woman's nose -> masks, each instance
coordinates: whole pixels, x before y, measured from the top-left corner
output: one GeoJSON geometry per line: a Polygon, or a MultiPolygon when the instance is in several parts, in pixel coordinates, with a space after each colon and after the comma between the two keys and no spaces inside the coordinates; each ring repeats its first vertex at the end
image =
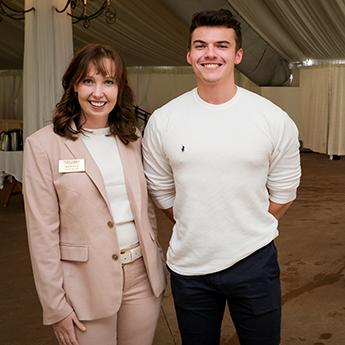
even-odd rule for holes
{"type": "Polygon", "coordinates": [[[93,95],[96,97],[102,97],[104,93],[104,91],[103,84],[99,83],[96,83],[93,91],[93,95]]]}

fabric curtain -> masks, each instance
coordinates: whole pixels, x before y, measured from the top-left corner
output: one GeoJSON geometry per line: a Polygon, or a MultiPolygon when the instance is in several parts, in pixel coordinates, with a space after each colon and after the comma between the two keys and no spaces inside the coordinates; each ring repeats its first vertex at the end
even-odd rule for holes
{"type": "MultiPolygon", "coordinates": [[[[171,67],[128,67],[128,75],[129,83],[135,95],[135,104],[141,108],[149,112],[152,112],[172,99],[196,87],[196,82],[191,66],[179,67],[169,66],[171,67]]],[[[260,88],[237,70],[235,70],[235,80],[236,84],[259,94],[261,93],[260,88]]]]}
{"type": "Polygon", "coordinates": [[[301,103],[300,124],[300,130],[304,146],[316,152],[327,153],[328,131],[329,116],[328,109],[329,104],[328,85],[329,72],[328,68],[316,67],[315,68],[301,69],[300,74],[301,103]]]}
{"type": "Polygon", "coordinates": [[[22,70],[4,70],[0,72],[0,119],[22,120],[22,70]]]}
{"type": "Polygon", "coordinates": [[[329,88],[330,92],[329,93],[329,131],[328,150],[329,154],[345,155],[345,66],[331,66],[329,70],[330,75],[329,80],[330,85],[329,88]]]}
{"type": "Polygon", "coordinates": [[[345,102],[344,98],[345,92],[345,66],[320,66],[301,69],[300,74],[301,101],[300,128],[304,146],[314,151],[331,155],[345,155],[345,137],[344,133],[345,125],[345,102]]]}
{"type": "Polygon", "coordinates": [[[135,104],[146,111],[151,112],[181,94],[192,89],[196,86],[194,75],[190,67],[128,67],[128,75],[129,83],[135,95],[135,104]]]}
{"type": "Polygon", "coordinates": [[[23,105],[24,137],[28,135],[51,122],[53,110],[62,93],[61,78],[66,67],[73,55],[72,26],[71,19],[66,13],[60,14],[55,11],[55,8],[63,8],[66,0],[25,0],[25,8],[35,7],[35,11],[27,13],[25,19],[25,33],[24,56],[23,79],[23,105]]]}

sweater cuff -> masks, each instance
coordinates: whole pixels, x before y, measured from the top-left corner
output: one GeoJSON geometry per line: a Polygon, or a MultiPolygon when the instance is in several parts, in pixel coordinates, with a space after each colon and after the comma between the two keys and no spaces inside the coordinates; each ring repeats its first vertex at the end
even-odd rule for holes
{"type": "Polygon", "coordinates": [[[286,191],[276,192],[278,191],[270,192],[270,194],[269,199],[274,202],[280,204],[285,204],[290,202],[296,199],[296,190],[292,190],[294,191],[286,191]]]}
{"type": "Polygon", "coordinates": [[[173,207],[174,206],[175,196],[171,197],[157,198],[152,197],[153,200],[156,205],[159,209],[168,209],[173,207]]]}

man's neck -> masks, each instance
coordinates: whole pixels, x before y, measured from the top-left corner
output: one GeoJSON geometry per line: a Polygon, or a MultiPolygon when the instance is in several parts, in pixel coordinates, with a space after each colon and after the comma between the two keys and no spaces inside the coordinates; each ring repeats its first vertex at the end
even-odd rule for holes
{"type": "Polygon", "coordinates": [[[207,84],[209,85],[201,84],[197,85],[197,87],[198,95],[206,102],[212,104],[221,104],[225,103],[233,98],[236,93],[237,87],[234,83],[231,84],[226,86],[222,85],[217,85],[207,84]]]}

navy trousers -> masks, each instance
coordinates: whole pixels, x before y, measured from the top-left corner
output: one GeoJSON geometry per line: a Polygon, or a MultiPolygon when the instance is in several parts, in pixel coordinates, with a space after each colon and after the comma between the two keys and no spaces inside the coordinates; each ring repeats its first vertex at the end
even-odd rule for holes
{"type": "Polygon", "coordinates": [[[171,285],[177,317],[183,345],[218,345],[220,341],[221,324],[224,316],[225,305],[227,304],[240,341],[241,345],[280,345],[281,307],[280,273],[275,246],[272,242],[251,255],[225,270],[210,274],[195,276],[184,276],[176,273],[169,269],[171,278],[171,285]]]}

